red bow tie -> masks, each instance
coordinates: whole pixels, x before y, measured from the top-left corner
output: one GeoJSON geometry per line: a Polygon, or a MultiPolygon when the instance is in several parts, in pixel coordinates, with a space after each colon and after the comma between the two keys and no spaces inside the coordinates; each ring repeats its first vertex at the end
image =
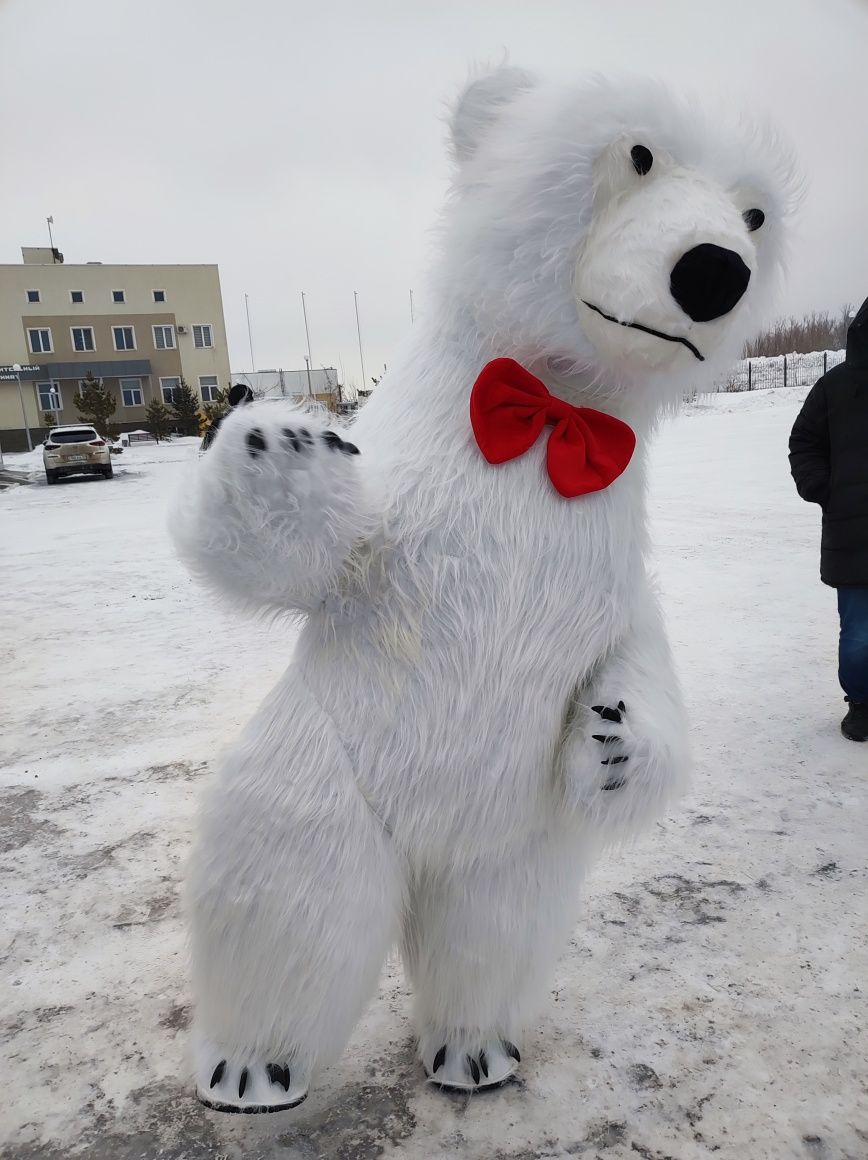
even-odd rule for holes
{"type": "Polygon", "coordinates": [[[547,446],[547,470],[554,487],[566,499],[605,489],[620,476],[629,464],[635,449],[636,438],[632,429],[619,419],[593,409],[576,407],[552,395],[541,381],[512,359],[500,357],[484,366],[472,389],[470,404],[471,423],[478,446],[489,463],[499,464],[522,456],[535,444],[546,424],[554,425],[547,446]]]}

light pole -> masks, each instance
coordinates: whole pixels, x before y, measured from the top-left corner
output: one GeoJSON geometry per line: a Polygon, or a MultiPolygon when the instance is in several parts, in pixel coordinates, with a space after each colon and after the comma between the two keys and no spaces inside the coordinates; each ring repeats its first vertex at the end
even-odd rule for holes
{"type": "Polygon", "coordinates": [[[301,291],[301,297],[303,312],[306,340],[308,355],[308,363],[312,362],[311,350],[307,316],[305,298],[305,293],[301,291]]]}
{"type": "Polygon", "coordinates": [[[308,386],[309,395],[313,397],[311,382],[310,363],[310,359],[309,356],[304,356],[306,367],[308,386]]]}
{"type": "Polygon", "coordinates": [[[362,382],[361,390],[366,390],[366,382],[361,333],[360,327],[358,303],[358,293],[354,291],[355,312],[356,318],[361,370],[362,382]]]}
{"type": "Polygon", "coordinates": [[[245,293],[244,298],[246,315],[251,364],[251,372],[255,373],[255,369],[254,351],[253,346],[248,297],[247,293],[245,293]]]}
{"type": "Polygon", "coordinates": [[[12,369],[16,376],[18,392],[21,405],[23,419],[28,448],[29,453],[33,451],[33,445],[26,413],[26,409],[21,384],[21,365],[17,363],[13,365],[12,369]]]}

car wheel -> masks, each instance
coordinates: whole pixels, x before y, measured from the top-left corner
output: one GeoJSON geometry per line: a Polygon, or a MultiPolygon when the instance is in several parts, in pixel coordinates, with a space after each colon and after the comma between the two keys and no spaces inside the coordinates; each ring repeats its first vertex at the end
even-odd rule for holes
{"type": "Polygon", "coordinates": [[[113,469],[111,465],[103,470],[103,474],[104,478],[109,479],[113,477],[113,469]]]}
{"type": "Polygon", "coordinates": [[[46,469],[46,481],[48,485],[52,485],[58,483],[58,477],[56,472],[46,469]]]}

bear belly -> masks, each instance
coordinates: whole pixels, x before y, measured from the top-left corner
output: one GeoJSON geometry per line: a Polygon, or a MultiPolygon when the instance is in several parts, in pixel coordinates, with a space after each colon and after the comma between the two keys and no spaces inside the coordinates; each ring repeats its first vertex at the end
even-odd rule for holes
{"type": "Polygon", "coordinates": [[[398,841],[421,857],[470,856],[487,846],[499,847],[550,823],[558,796],[553,784],[553,760],[569,699],[623,634],[627,615],[626,574],[598,566],[608,555],[596,543],[596,571],[582,567],[575,545],[551,558],[551,542],[517,554],[512,542],[500,553],[487,543],[485,558],[433,556],[421,577],[418,560],[393,577],[389,591],[374,605],[341,624],[330,616],[302,648],[305,681],[335,722],[366,799],[398,841]],[[336,680],[347,695],[336,696],[336,680]]]}

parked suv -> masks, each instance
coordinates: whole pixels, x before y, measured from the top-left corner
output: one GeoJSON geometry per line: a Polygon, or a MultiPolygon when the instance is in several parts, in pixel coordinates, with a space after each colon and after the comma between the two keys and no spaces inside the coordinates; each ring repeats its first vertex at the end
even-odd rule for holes
{"type": "Polygon", "coordinates": [[[79,474],[100,474],[109,479],[113,474],[109,446],[92,426],[79,424],[52,428],[43,444],[43,461],[48,484],[55,484],[61,477],[79,474]]]}

